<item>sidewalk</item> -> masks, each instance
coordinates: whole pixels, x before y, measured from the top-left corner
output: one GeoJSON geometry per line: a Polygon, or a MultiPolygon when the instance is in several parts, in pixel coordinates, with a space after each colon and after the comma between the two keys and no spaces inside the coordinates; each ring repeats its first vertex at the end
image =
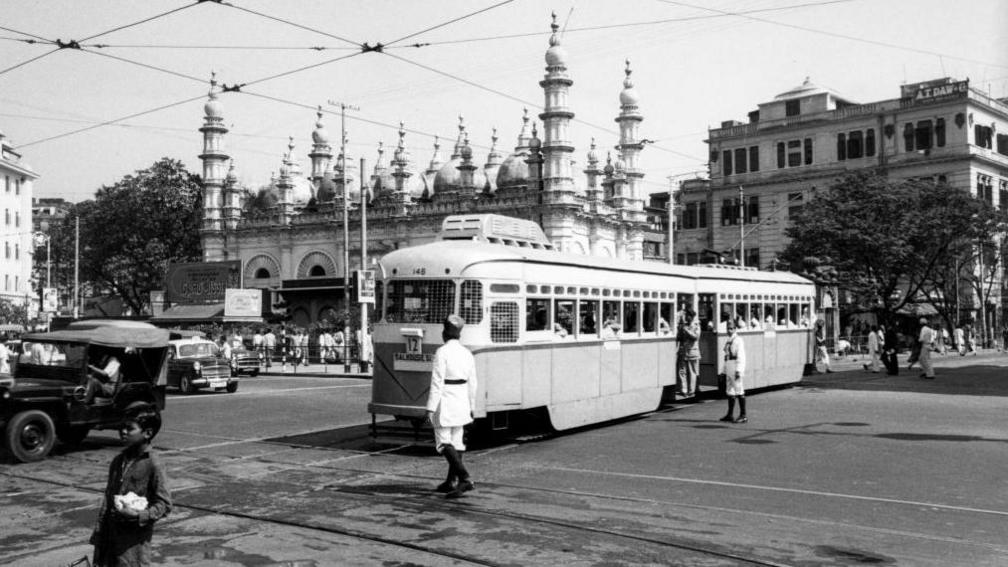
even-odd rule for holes
{"type": "MultiPolygon", "coordinates": [[[[944,356],[933,352],[931,358],[932,364],[936,367],[944,366],[943,362],[981,360],[995,358],[1008,358],[1008,352],[995,348],[978,348],[976,354],[968,354],[962,357],[953,349],[948,350],[944,356]]],[[[831,353],[830,358],[831,369],[835,371],[863,370],[863,365],[871,363],[871,357],[866,354],[851,354],[841,357],[831,353]]],[[[901,372],[907,372],[906,367],[910,352],[902,352],[897,355],[901,372]]],[[[920,371],[920,365],[915,363],[915,370],[920,371]]],[[[883,374],[886,370],[880,364],[880,370],[883,374]]]]}
{"type": "Polygon", "coordinates": [[[363,378],[368,379],[372,378],[371,367],[366,373],[361,371],[357,363],[351,363],[350,372],[346,372],[344,364],[330,364],[312,363],[305,365],[301,364],[295,365],[288,363],[286,365],[275,361],[270,368],[262,367],[259,376],[272,377],[297,376],[345,378],[363,378]]]}

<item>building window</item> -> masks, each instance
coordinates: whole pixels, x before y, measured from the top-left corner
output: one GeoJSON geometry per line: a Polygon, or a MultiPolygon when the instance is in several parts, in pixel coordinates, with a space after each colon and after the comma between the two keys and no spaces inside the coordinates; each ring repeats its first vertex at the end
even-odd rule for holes
{"type": "Polygon", "coordinates": [[[838,161],[843,161],[847,159],[847,148],[846,133],[841,133],[837,135],[837,157],[838,161]]]}
{"type": "Polygon", "coordinates": [[[10,291],[10,275],[6,274],[5,275],[5,285],[4,287],[5,291],[10,291]]]}
{"type": "Polygon", "coordinates": [[[722,206],[722,226],[733,225],[738,225],[740,214],[739,199],[724,199],[722,206]]]}
{"type": "Polygon", "coordinates": [[[9,209],[5,209],[5,224],[9,226],[11,223],[11,218],[10,211],[9,209]]]}
{"type": "Polygon", "coordinates": [[[914,151],[914,146],[915,132],[914,127],[912,123],[906,123],[904,127],[904,132],[903,134],[905,146],[905,151],[908,152],[914,151]]]}
{"type": "Polygon", "coordinates": [[[753,196],[748,199],[747,208],[748,223],[755,224],[759,222],[759,200],[758,196],[753,196]]]}
{"type": "Polygon", "coordinates": [[[860,158],[864,155],[863,140],[863,136],[861,131],[854,131],[849,133],[847,147],[848,145],[847,154],[848,159],[853,159],[860,158]]]}
{"type": "Polygon", "coordinates": [[[801,141],[797,140],[788,141],[788,167],[796,167],[801,165],[802,161],[801,141]]]}
{"type": "Polygon", "coordinates": [[[937,118],[935,124],[935,131],[936,145],[939,147],[944,147],[946,143],[946,139],[945,118],[937,118]]]}
{"type": "Polygon", "coordinates": [[[751,172],[755,172],[759,171],[759,146],[751,146],[749,149],[749,169],[751,172]]]}
{"type": "Polygon", "coordinates": [[[1008,134],[997,134],[996,141],[997,139],[997,152],[1003,155],[1008,155],[1008,134]]]}
{"type": "Polygon", "coordinates": [[[699,257],[697,253],[686,253],[686,265],[694,265],[698,263],[699,257]]]}
{"type": "Polygon", "coordinates": [[[15,195],[20,195],[22,181],[19,179],[15,179],[15,195]]]}
{"type": "Polygon", "coordinates": [[[735,173],[739,174],[746,173],[747,169],[747,152],[745,148],[739,148],[734,151],[735,163],[735,173]]]}
{"type": "Polygon", "coordinates": [[[865,135],[865,155],[870,157],[875,155],[876,148],[875,147],[875,133],[874,129],[867,129],[865,135]]]}
{"type": "Polygon", "coordinates": [[[785,102],[785,110],[786,116],[795,116],[800,115],[801,109],[800,104],[800,100],[790,100],[785,102]]]}
{"type": "Polygon", "coordinates": [[[745,266],[750,267],[759,267],[760,261],[759,248],[754,248],[745,250],[745,266]]]}
{"type": "Polygon", "coordinates": [[[993,186],[991,177],[983,174],[978,174],[977,181],[977,197],[980,198],[987,203],[993,205],[993,186]]]}
{"type": "Polygon", "coordinates": [[[1008,181],[1004,180],[1000,181],[999,194],[999,209],[1003,212],[1008,212],[1008,181]]]}
{"type": "Polygon", "coordinates": [[[706,201],[686,203],[682,219],[683,223],[682,228],[685,229],[706,228],[707,224],[706,211],[706,201]]]}
{"type": "Polygon", "coordinates": [[[19,243],[15,243],[14,252],[14,258],[15,260],[19,260],[20,256],[20,250],[19,243]]]}
{"type": "Polygon", "coordinates": [[[788,193],[788,218],[793,219],[802,211],[804,202],[803,195],[801,192],[788,193]]]}
{"type": "Polygon", "coordinates": [[[813,162],[813,153],[812,138],[804,138],[804,161],[805,165],[811,165],[813,162]]]}
{"type": "Polygon", "coordinates": [[[992,134],[993,136],[992,127],[984,126],[977,124],[979,125],[975,125],[975,145],[990,149],[992,148],[992,134]]]}
{"type": "Polygon", "coordinates": [[[722,166],[722,172],[724,176],[730,176],[733,172],[732,152],[729,150],[725,150],[723,153],[722,166]]]}
{"type": "Polygon", "coordinates": [[[786,152],[785,145],[782,141],[777,144],[777,168],[785,168],[785,160],[786,152]]]}
{"type": "Polygon", "coordinates": [[[7,193],[10,193],[11,189],[11,180],[9,176],[5,176],[5,189],[7,193]]]}
{"type": "Polygon", "coordinates": [[[932,148],[932,122],[929,120],[918,121],[915,132],[915,141],[916,149],[921,150],[926,150],[932,148]]]}
{"type": "Polygon", "coordinates": [[[5,258],[10,260],[11,256],[11,249],[10,242],[5,242],[5,258]]]}
{"type": "Polygon", "coordinates": [[[20,225],[20,215],[19,211],[15,211],[15,227],[19,227],[20,225]]]}

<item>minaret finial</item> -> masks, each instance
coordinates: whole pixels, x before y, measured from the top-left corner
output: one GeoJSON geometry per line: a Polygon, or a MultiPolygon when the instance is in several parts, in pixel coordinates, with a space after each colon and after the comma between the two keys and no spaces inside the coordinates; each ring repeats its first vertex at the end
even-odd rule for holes
{"type": "Polygon", "coordinates": [[[633,82],[632,84],[631,77],[632,71],[630,67],[630,62],[628,58],[625,61],[626,66],[625,69],[625,74],[626,76],[624,82],[624,87],[629,88],[633,87],[633,82]]]}

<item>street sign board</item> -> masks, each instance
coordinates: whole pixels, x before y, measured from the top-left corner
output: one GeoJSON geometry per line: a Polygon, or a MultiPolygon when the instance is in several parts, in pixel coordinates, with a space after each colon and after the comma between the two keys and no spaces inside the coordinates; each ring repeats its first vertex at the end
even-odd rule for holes
{"type": "Polygon", "coordinates": [[[241,261],[235,261],[188,263],[170,264],[165,282],[166,300],[174,304],[195,305],[225,302],[225,289],[241,287],[241,261]]]}
{"type": "Polygon", "coordinates": [[[58,310],[58,295],[57,288],[43,288],[42,309],[43,312],[54,313],[58,310]]]}
{"type": "Polygon", "coordinates": [[[236,289],[230,288],[225,290],[225,298],[224,317],[260,317],[262,314],[262,289],[236,289]]]}
{"type": "Polygon", "coordinates": [[[357,270],[357,286],[358,284],[357,294],[359,303],[375,303],[375,297],[376,283],[374,270],[357,270]]]}

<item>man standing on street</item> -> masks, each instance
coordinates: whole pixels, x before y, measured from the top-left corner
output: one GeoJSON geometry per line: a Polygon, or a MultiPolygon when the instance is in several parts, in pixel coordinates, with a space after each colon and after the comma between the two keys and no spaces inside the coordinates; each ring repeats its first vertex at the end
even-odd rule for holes
{"type": "Polygon", "coordinates": [[[271,328],[268,328],[263,338],[263,345],[265,361],[265,366],[268,370],[272,365],[273,354],[277,345],[277,340],[276,336],[271,328]]]}
{"type": "Polygon", "coordinates": [[[679,366],[678,370],[679,394],[684,397],[692,397],[696,396],[697,379],[699,372],[700,351],[698,342],[701,332],[700,325],[692,308],[687,306],[684,313],[684,319],[678,332],[679,350],[678,356],[679,366]]]}
{"type": "Polygon", "coordinates": [[[899,348],[899,339],[894,323],[885,329],[883,345],[883,362],[887,369],[888,375],[899,375],[899,370],[897,352],[899,348]]]}
{"type": "Polygon", "coordinates": [[[935,337],[935,331],[929,326],[926,318],[921,317],[920,322],[921,326],[918,338],[920,346],[919,362],[924,373],[919,376],[922,378],[931,379],[935,378],[934,372],[931,360],[931,354],[935,337]]]}
{"type": "Polygon", "coordinates": [[[743,380],[746,363],[746,355],[743,340],[738,336],[736,323],[730,318],[727,323],[727,331],[730,336],[724,347],[724,369],[726,381],[726,392],[728,399],[728,413],[719,421],[739,423],[748,423],[747,419],[744,384],[743,380]],[[736,399],[738,403],[740,412],[738,418],[733,419],[733,415],[736,399]]]}
{"type": "Polygon", "coordinates": [[[447,480],[435,488],[439,492],[446,493],[446,498],[458,498],[475,487],[461,459],[465,448],[463,441],[463,427],[473,421],[472,414],[475,401],[477,382],[475,362],[472,354],[459,340],[465,321],[457,315],[450,315],[443,324],[442,336],[444,344],[438,348],[434,356],[431,381],[426,409],[426,419],[434,428],[436,450],[444,456],[449,466],[447,480]]]}

